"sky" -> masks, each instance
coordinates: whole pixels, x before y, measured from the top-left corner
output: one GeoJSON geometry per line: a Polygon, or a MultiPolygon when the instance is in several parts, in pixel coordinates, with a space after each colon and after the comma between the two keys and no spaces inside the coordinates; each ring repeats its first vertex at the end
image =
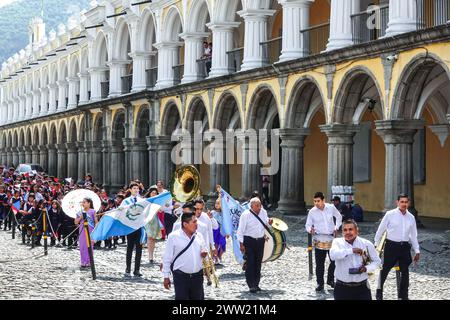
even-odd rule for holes
{"type": "Polygon", "coordinates": [[[18,1],[19,0],[0,0],[0,7],[2,7],[11,3],[18,1]]]}

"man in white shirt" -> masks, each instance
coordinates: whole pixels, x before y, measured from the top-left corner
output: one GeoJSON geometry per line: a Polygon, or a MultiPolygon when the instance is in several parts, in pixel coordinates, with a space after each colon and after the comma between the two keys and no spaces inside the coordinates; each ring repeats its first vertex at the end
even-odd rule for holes
{"type": "Polygon", "coordinates": [[[169,276],[172,272],[175,291],[175,300],[204,300],[203,275],[203,268],[202,259],[206,257],[207,251],[203,237],[200,233],[197,233],[197,219],[192,212],[182,214],[182,228],[174,231],[169,235],[163,258],[164,288],[169,289],[171,284],[169,276]]]}
{"type": "MultiPolygon", "coordinates": [[[[134,248],[136,248],[135,263],[134,272],[134,276],[138,277],[142,277],[142,274],[140,273],[140,269],[142,253],[142,243],[141,239],[145,239],[142,234],[143,232],[145,236],[145,231],[143,227],[126,236],[127,238],[126,267],[125,276],[130,276],[131,268],[132,255],[134,248]]],[[[135,182],[131,182],[129,188],[131,195],[122,201],[120,207],[124,207],[136,204],[139,200],[143,199],[139,195],[140,189],[139,185],[135,182]]]]}
{"type": "Polygon", "coordinates": [[[261,201],[257,198],[252,198],[250,201],[250,209],[244,211],[240,217],[238,230],[237,231],[237,238],[240,243],[240,250],[246,257],[247,266],[245,271],[246,281],[251,293],[255,293],[262,290],[259,287],[261,275],[261,266],[264,252],[265,238],[265,228],[256,216],[267,226],[272,224],[272,219],[269,219],[266,211],[261,209],[261,201]]]}
{"type": "Polygon", "coordinates": [[[405,194],[398,195],[397,208],[386,213],[381,222],[375,237],[375,244],[377,247],[385,231],[387,234],[384,253],[383,269],[380,273],[379,289],[378,287],[376,295],[377,300],[383,300],[383,286],[390,271],[397,263],[400,268],[401,278],[399,293],[398,299],[408,300],[409,274],[409,267],[413,260],[411,256],[411,247],[415,250],[414,262],[417,263],[420,258],[420,250],[417,235],[417,228],[414,216],[408,211],[409,203],[409,196],[405,194]]]}
{"type": "MultiPolygon", "coordinates": [[[[342,216],[335,206],[324,202],[325,198],[323,192],[317,192],[314,196],[314,207],[309,211],[305,227],[306,227],[306,231],[312,235],[315,245],[315,255],[317,287],[316,290],[318,292],[324,290],[324,277],[326,256],[329,255],[329,251],[331,244],[337,233],[342,223],[342,216]],[[323,247],[322,244],[326,244],[323,247]]],[[[335,263],[330,258],[330,264],[328,269],[327,284],[334,288],[334,277],[335,263]]]]}
{"type": "Polygon", "coordinates": [[[371,293],[367,282],[368,274],[375,271],[381,263],[380,259],[373,244],[369,241],[358,236],[359,232],[357,224],[354,220],[348,220],[344,222],[342,231],[344,237],[334,239],[330,251],[330,258],[335,262],[336,266],[334,275],[336,280],[334,291],[334,296],[335,300],[372,300],[371,293]]]}

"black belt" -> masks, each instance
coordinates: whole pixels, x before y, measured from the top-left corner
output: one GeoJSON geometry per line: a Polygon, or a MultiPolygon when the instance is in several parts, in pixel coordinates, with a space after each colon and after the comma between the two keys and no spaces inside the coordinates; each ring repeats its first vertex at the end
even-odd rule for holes
{"type": "Polygon", "coordinates": [[[347,287],[357,287],[361,286],[366,285],[367,281],[368,280],[365,280],[361,282],[345,282],[338,280],[336,280],[336,283],[347,287]]]}
{"type": "Polygon", "coordinates": [[[386,243],[390,243],[402,246],[405,245],[409,245],[411,244],[407,241],[404,241],[398,242],[387,239],[386,238],[386,243]]]}
{"type": "Polygon", "coordinates": [[[261,240],[266,239],[264,237],[258,238],[254,238],[250,236],[244,236],[244,238],[246,238],[258,241],[261,240]]]}
{"type": "Polygon", "coordinates": [[[196,273],[191,273],[191,274],[183,272],[183,271],[176,269],[178,270],[174,270],[173,273],[175,273],[188,277],[192,278],[194,277],[203,276],[203,269],[196,273]]]}

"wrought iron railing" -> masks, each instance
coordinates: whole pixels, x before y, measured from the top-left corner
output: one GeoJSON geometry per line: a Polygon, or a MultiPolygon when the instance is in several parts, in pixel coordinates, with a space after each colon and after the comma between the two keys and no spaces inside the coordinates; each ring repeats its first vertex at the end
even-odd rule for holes
{"type": "Polygon", "coordinates": [[[196,61],[197,65],[197,70],[198,68],[199,75],[201,78],[205,78],[208,77],[211,69],[212,64],[212,60],[211,58],[208,58],[204,59],[199,59],[196,61]]]}
{"type": "Polygon", "coordinates": [[[132,89],[132,80],[133,76],[131,73],[130,75],[126,75],[122,77],[121,78],[121,84],[122,88],[121,89],[123,94],[130,93],[132,89]]]}
{"type": "Polygon", "coordinates": [[[242,46],[241,48],[237,48],[229,51],[227,52],[229,69],[233,72],[238,72],[241,70],[241,66],[243,61],[244,49],[242,46]]]}
{"type": "Polygon", "coordinates": [[[376,40],[384,36],[385,36],[389,20],[389,5],[384,5],[382,6],[371,6],[365,11],[355,14],[351,16],[352,23],[352,27],[353,43],[358,44],[376,40]]]}
{"type": "Polygon", "coordinates": [[[172,67],[174,76],[174,85],[177,85],[181,83],[181,80],[184,74],[184,64],[180,64],[182,65],[176,65],[172,67]]]}
{"type": "Polygon", "coordinates": [[[308,54],[311,55],[319,54],[326,49],[330,33],[330,23],[326,23],[317,25],[301,30],[301,35],[303,39],[305,47],[308,48],[308,54]]]}
{"type": "Polygon", "coordinates": [[[429,28],[448,23],[450,23],[450,0],[416,0],[417,6],[417,29],[419,30],[429,28]]]}
{"type": "Polygon", "coordinates": [[[158,67],[153,67],[153,68],[147,69],[146,72],[147,84],[147,88],[154,88],[156,84],[157,80],[158,67]]]}
{"type": "Polygon", "coordinates": [[[263,52],[263,56],[267,58],[270,64],[271,63],[272,64],[278,61],[281,54],[282,46],[282,37],[277,37],[264,42],[261,42],[260,44],[262,48],[263,52]]]}

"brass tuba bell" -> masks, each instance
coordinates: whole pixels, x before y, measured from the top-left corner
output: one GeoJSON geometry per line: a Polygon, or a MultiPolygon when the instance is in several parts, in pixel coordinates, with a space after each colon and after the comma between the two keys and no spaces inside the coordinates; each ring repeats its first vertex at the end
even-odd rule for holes
{"type": "Polygon", "coordinates": [[[189,165],[184,165],[175,171],[171,183],[170,191],[173,197],[176,201],[184,203],[190,201],[196,197],[200,194],[200,175],[198,171],[195,166],[189,165]]]}

